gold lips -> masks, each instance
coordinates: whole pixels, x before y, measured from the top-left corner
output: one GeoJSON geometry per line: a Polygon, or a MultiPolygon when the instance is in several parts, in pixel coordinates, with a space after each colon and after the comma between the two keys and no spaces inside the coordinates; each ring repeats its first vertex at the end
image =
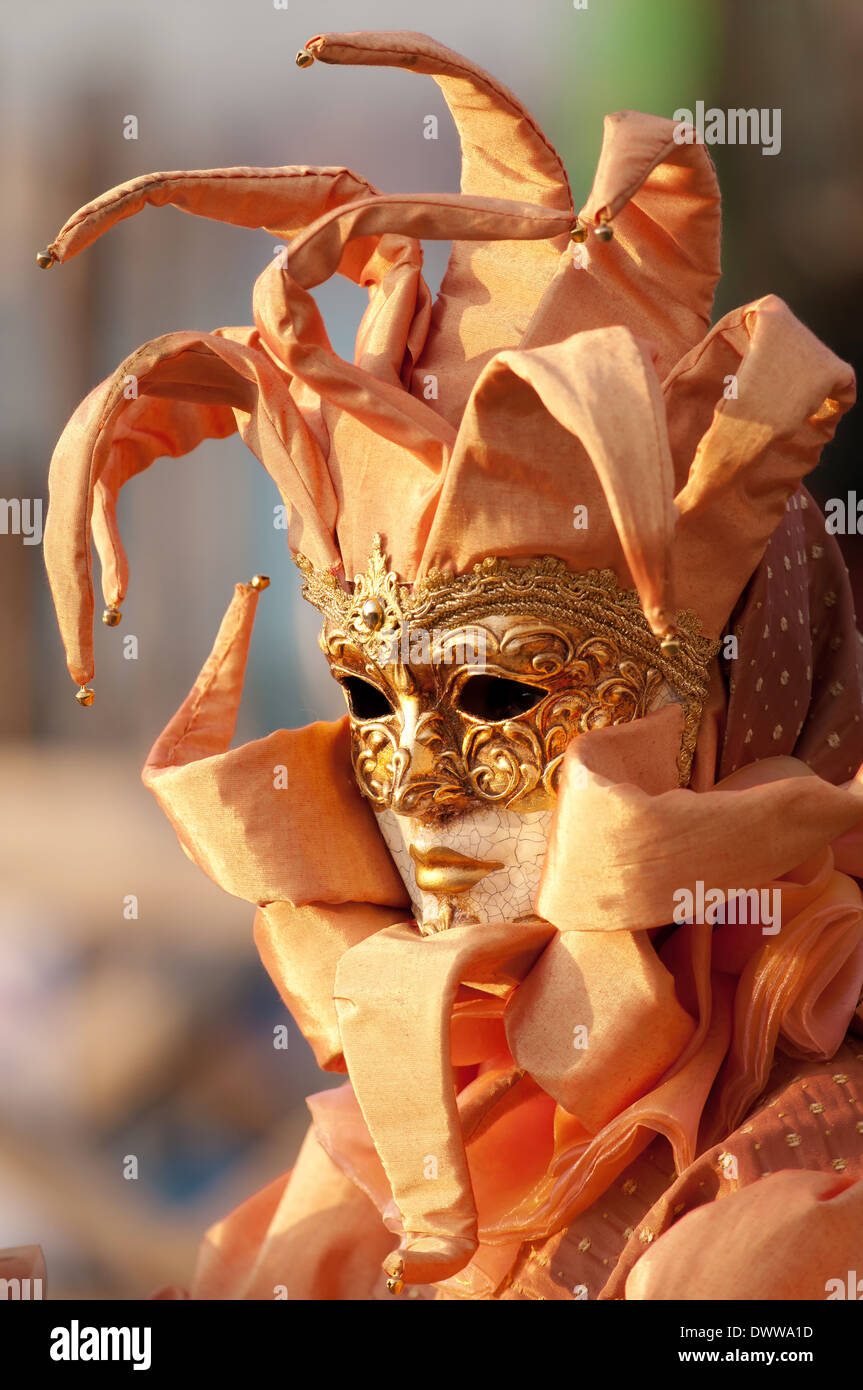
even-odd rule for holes
{"type": "Polygon", "coordinates": [[[411,844],[409,853],[415,865],[417,886],[423,891],[434,892],[459,893],[466,891],[491,872],[504,867],[502,863],[495,861],[483,861],[463,855],[454,850],[441,846],[424,851],[411,844]]]}

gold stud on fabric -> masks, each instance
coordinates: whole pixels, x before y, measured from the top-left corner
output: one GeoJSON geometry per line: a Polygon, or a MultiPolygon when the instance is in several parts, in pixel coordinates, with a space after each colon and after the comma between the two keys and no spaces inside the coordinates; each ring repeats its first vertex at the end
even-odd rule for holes
{"type": "Polygon", "coordinates": [[[601,242],[608,242],[612,240],[614,233],[610,223],[609,215],[607,209],[603,209],[597,215],[594,229],[594,233],[597,239],[601,242]]]}
{"type": "Polygon", "coordinates": [[[404,1263],[403,1259],[394,1259],[392,1266],[392,1273],[385,1269],[385,1273],[389,1276],[386,1280],[386,1289],[392,1294],[400,1294],[404,1288],[404,1263]]]}
{"type": "Polygon", "coordinates": [[[102,618],[103,624],[110,627],[115,627],[120,623],[122,615],[120,610],[112,607],[103,609],[102,618]]]}
{"type": "Polygon", "coordinates": [[[681,641],[680,636],[676,629],[670,628],[661,638],[660,645],[663,652],[669,655],[675,655],[680,651],[681,645],[681,641]]]}
{"type": "Polygon", "coordinates": [[[582,243],[586,240],[588,233],[588,226],[578,219],[571,229],[569,233],[570,240],[575,243],[582,243]]]}
{"type": "Polygon", "coordinates": [[[75,697],[78,703],[83,707],[88,707],[93,704],[95,697],[94,691],[90,688],[85,686],[81,686],[76,693],[75,697]]]}
{"type": "Polygon", "coordinates": [[[296,63],[298,67],[303,68],[309,67],[314,61],[313,55],[306,49],[301,49],[296,56],[296,63]]]}
{"type": "Polygon", "coordinates": [[[55,254],[49,249],[39,252],[36,256],[36,260],[39,267],[43,269],[49,269],[55,262],[55,254]]]}
{"type": "Polygon", "coordinates": [[[267,575],[256,574],[251,580],[251,587],[259,591],[265,590],[270,585],[270,579],[267,575]]]}

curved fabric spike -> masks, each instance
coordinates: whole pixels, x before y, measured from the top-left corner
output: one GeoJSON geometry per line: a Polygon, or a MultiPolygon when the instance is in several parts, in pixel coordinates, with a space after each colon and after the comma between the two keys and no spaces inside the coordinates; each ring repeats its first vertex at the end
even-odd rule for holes
{"type": "Polygon", "coordinates": [[[254,317],[262,342],[286,370],[332,407],[356,417],[376,434],[408,451],[437,471],[455,432],[425,404],[416,400],[389,379],[381,379],[339,357],[332,348],[321,315],[312,296],[289,279],[285,272],[274,264],[267,267],[255,283],[253,294],[254,317]]]}
{"type": "Polygon", "coordinates": [[[788,499],[816,464],[821,451],[855,397],[854,372],[811,333],[776,296],[767,296],[723,317],[700,346],[681,362],[664,386],[670,415],[675,411],[677,393],[692,419],[704,421],[711,407],[713,417],[697,446],[686,484],[675,498],[680,514],[675,543],[675,567],[687,580],[679,601],[701,614],[708,636],[719,633],[741,591],[763,555],[768,540],[781,521],[788,499]],[[733,394],[722,391],[723,375],[716,376],[717,360],[726,362],[729,348],[735,357],[733,394]]]}
{"type": "Polygon", "coordinates": [[[142,772],[142,779],[148,787],[165,768],[184,765],[227,752],[234,734],[243,687],[250,642],[260,595],[259,589],[251,584],[240,583],[235,586],[233,598],[223,619],[212,650],[188,696],[151,748],[142,772]]]}
{"type": "Polygon", "coordinates": [[[374,195],[327,211],[295,239],[288,256],[288,272],[301,288],[311,289],[339,270],[361,284],[370,284],[370,304],[358,331],[355,360],[357,366],[399,388],[425,344],[430,306],[427,287],[418,272],[421,261],[418,238],[467,240],[555,238],[568,229],[570,217],[552,217],[543,223],[544,210],[533,205],[451,195],[374,195]],[[374,237],[375,249],[368,257],[365,241],[374,237]],[[381,254],[385,244],[389,256],[381,254]],[[407,351],[411,362],[403,362],[407,351]]]}
{"type": "Polygon", "coordinates": [[[675,143],[675,122],[633,111],[624,111],[605,117],[602,148],[591,193],[579,215],[592,225],[605,209],[613,223],[614,239],[594,258],[597,264],[596,278],[605,296],[631,308],[624,321],[634,332],[655,342],[659,352],[658,369],[662,377],[679,357],[699,339],[708,325],[715,287],[720,275],[720,195],[714,167],[704,145],[675,143]]]}
{"type": "Polygon", "coordinates": [[[629,110],[605,118],[602,149],[592,191],[579,216],[590,226],[604,210],[612,217],[613,241],[602,243],[592,236],[570,256],[561,257],[559,269],[521,344],[524,348],[546,345],[574,332],[620,323],[656,346],[658,375],[664,377],[683,354],[697,343],[708,326],[713,295],[720,272],[720,195],[713,165],[704,147],[674,142],[675,122],[629,110]]]}
{"type": "MultiPolygon", "coordinates": [[[[146,379],[146,391],[130,398],[124,408],[113,416],[109,459],[94,489],[92,523],[93,538],[101,564],[103,597],[108,608],[119,608],[125,597],[129,583],[128,563],[116,521],[116,507],[119,490],[129,478],[147,469],[158,457],[179,457],[190,453],[206,438],[224,438],[236,432],[237,422],[230,403],[243,407],[243,397],[233,385],[231,369],[225,363],[223,373],[218,366],[219,360],[202,357],[167,358],[146,379]]],[[[125,374],[124,383],[134,380],[136,392],[140,385],[138,378],[125,374]]]]}
{"type": "MultiPolygon", "coordinates": [[[[217,433],[196,436],[189,429],[202,408],[198,401],[224,400],[243,413],[241,433],[246,439],[248,398],[230,362],[194,350],[184,351],[180,338],[198,339],[193,335],[167,335],[147,346],[164,345],[164,353],[150,370],[137,365],[139,396],[111,415],[111,444],[108,460],[95,488],[92,524],[94,541],[100,560],[105,601],[109,608],[121,604],[128,587],[128,565],[116,521],[116,507],[119,490],[133,476],[145,470],[157,458],[169,452],[164,443],[177,434],[180,442],[170,448],[171,457],[187,453],[204,437],[222,437],[237,430],[237,418],[228,405],[206,407],[212,414],[218,409],[223,426],[217,433]]],[[[273,417],[285,415],[292,421],[291,454],[308,488],[309,498],[301,490],[289,497],[294,510],[288,530],[299,546],[303,534],[313,551],[318,545],[308,528],[316,516],[324,518],[329,532],[335,516],[335,499],[323,457],[302,414],[276,373],[268,374],[273,417]]],[[[251,349],[257,339],[256,330],[225,328],[210,335],[251,349]]],[[[124,366],[139,358],[136,353],[124,366]]],[[[280,467],[277,451],[274,466],[280,467]]],[[[259,460],[272,470],[259,453],[259,460]]]]}
{"type": "MultiPolygon", "coordinates": [[[[688,197],[700,200],[690,208],[689,230],[696,234],[687,258],[706,274],[711,273],[715,257],[711,248],[718,247],[719,220],[718,185],[713,164],[703,144],[682,142],[674,137],[680,126],[672,120],[630,110],[623,110],[605,116],[602,147],[591,191],[581,213],[582,219],[594,225],[604,211],[618,230],[616,219],[633,198],[638,197],[640,209],[646,214],[651,208],[655,211],[680,195],[682,190],[671,169],[690,169],[693,178],[686,186],[688,197]]],[[[664,225],[665,217],[656,219],[664,225]]]]}
{"type": "Polygon", "coordinates": [[[434,77],[443,94],[458,129],[463,155],[461,192],[515,200],[528,192],[532,201],[551,207],[573,210],[567,175],[556,151],[516,95],[478,66],[428,36],[410,31],[329,33],[310,38],[305,48],[324,63],[398,67],[434,77]]]}
{"type": "MultiPolygon", "coordinates": [[[[113,508],[121,483],[150,464],[161,450],[159,436],[137,438],[134,429],[142,407],[124,398],[124,383],[130,375],[137,379],[139,396],[180,393],[193,400],[216,397],[236,412],[237,425],[244,440],[272,476],[294,518],[289,538],[321,567],[340,564],[333,533],[337,505],[318,445],[291,398],[282,371],[264,354],[223,334],[177,333],[153,341],[132,354],[117,371],[82,403],[63,433],[53,456],[49,478],[50,502],[44,540],[45,559],[70,673],[79,685],[93,676],[93,599],[90,550],[90,528],[95,486],[112,465],[100,501],[100,541],[109,555],[118,587],[109,597],[109,602],[122,587],[126,561],[118,548],[113,508]],[[134,406],[130,435],[121,430],[127,409],[134,406]],[[120,424],[119,455],[115,451],[115,431],[120,424]]],[[[242,337],[254,338],[253,330],[235,330],[242,337]]]]}
{"type": "Polygon", "coordinates": [[[119,222],[133,216],[147,206],[171,206],[199,216],[244,227],[263,229],[278,237],[292,238],[303,226],[336,204],[375,194],[375,189],[368,181],[346,169],[288,166],[271,168],[232,168],[145,174],[109,190],[80,209],[69,218],[48,248],[59,263],[73,258],[119,222]]]}
{"type": "Polygon", "coordinates": [[[548,348],[502,352],[486,367],[476,387],[448,471],[441,500],[423,557],[422,572],[447,565],[461,572],[469,566],[487,523],[482,502],[490,469],[498,492],[484,504],[499,509],[503,553],[510,553],[507,526],[523,526],[523,506],[536,510],[540,498],[547,501],[549,519],[557,515],[560,533],[549,533],[543,545],[583,569],[591,567],[584,545],[605,544],[607,536],[617,534],[625,563],[641,598],[645,616],[655,634],[662,635],[674,623],[676,608],[670,589],[670,554],[676,514],[672,500],[673,474],[660,385],[647,349],[623,327],[578,334],[548,348]],[[573,527],[573,507],[586,502],[585,469],[580,465],[585,453],[601,485],[601,495],[590,501],[585,529],[573,527]],[[498,432],[504,450],[524,417],[530,419],[535,446],[525,458],[518,446],[508,455],[495,450],[498,432]],[[562,428],[541,428],[535,406],[538,397],[546,417],[562,428]],[[532,410],[526,392],[513,390],[512,377],[527,383],[535,405],[532,410]],[[559,449],[562,432],[572,463],[559,449]],[[614,524],[602,527],[602,508],[614,524]]]}
{"type": "Polygon", "coordinates": [[[420,396],[424,375],[431,373],[446,381],[437,408],[455,424],[482,365],[495,350],[518,345],[567,245],[565,235],[575,218],[572,197],[561,159],[528,111],[509,90],[476,65],[422,33],[396,32],[317,35],[306,46],[316,59],[327,63],[395,66],[434,77],[447,103],[459,133],[462,155],[461,193],[532,202],[567,214],[567,227],[556,239],[543,244],[505,247],[493,242],[477,246],[454,245],[435,309],[414,390],[420,396]],[[469,353],[464,342],[469,335],[471,346],[469,353]]]}
{"type": "MultiPolygon", "coordinates": [[[[118,374],[102,382],[81,403],[66,426],[55,449],[49,474],[49,505],[44,538],[44,558],[70,675],[78,685],[86,684],[94,672],[92,627],[94,610],[90,545],[90,533],[94,480],[90,475],[90,462],[106,403],[113,393],[118,374]]],[[[231,427],[213,421],[211,412],[195,405],[179,427],[162,416],[162,430],[148,438],[142,430],[136,442],[142,469],[163,453],[175,456],[195,447],[206,437],[223,437],[237,428],[231,412],[231,427]]],[[[114,519],[112,502],[102,495],[94,527],[105,568],[103,590],[107,607],[118,608],[126,590],[128,568],[114,519]]]]}
{"type": "Polygon", "coordinates": [[[318,309],[307,289],[322,283],[348,255],[347,249],[353,240],[396,233],[438,239],[547,239],[561,233],[567,227],[567,216],[538,207],[456,195],[412,195],[383,195],[349,204],[323,216],[295,240],[288,254],[286,267],[268,266],[256,283],[253,298],[256,323],[265,344],[290,372],[311,386],[325,401],[353,415],[387,439],[402,446],[435,467],[440,467],[444,449],[452,444],[455,432],[431,407],[388,382],[378,380],[333,354],[318,309]]]}
{"type": "Polygon", "coordinates": [[[312,288],[331,276],[341,263],[347,244],[356,238],[393,232],[437,240],[549,240],[566,232],[570,224],[568,214],[548,210],[531,203],[453,194],[381,194],[346,204],[324,214],[297,236],[290,248],[287,259],[288,270],[296,283],[305,288],[312,288]]]}
{"type": "MultiPolygon", "coordinates": [[[[280,238],[293,238],[303,227],[338,205],[377,194],[371,183],[345,168],[288,166],[272,168],[233,168],[148,174],[113,188],[75,212],[47,250],[60,264],[80,253],[120,221],[133,216],[147,206],[172,206],[195,215],[250,228],[261,228],[280,238]]],[[[357,346],[367,370],[383,350],[379,344],[385,338],[387,363],[393,363],[397,382],[408,351],[412,365],[425,341],[431,305],[430,294],[421,274],[422,252],[416,239],[389,236],[385,252],[379,245],[353,248],[339,271],[359,284],[372,285],[371,302],[360,329],[357,346]],[[381,285],[386,284],[385,300],[393,293],[393,278],[398,278],[401,310],[395,323],[378,324],[381,285]]]]}

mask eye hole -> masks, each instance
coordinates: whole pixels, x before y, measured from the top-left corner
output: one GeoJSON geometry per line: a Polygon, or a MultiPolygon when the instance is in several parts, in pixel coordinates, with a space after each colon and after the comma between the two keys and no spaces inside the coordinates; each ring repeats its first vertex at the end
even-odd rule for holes
{"type": "Polygon", "coordinates": [[[457,707],[464,713],[487,722],[496,722],[516,717],[535,707],[548,693],[546,689],[512,679],[485,674],[470,676],[461,688],[456,701],[457,707]]]}
{"type": "Polygon", "coordinates": [[[345,691],[350,712],[353,717],[359,720],[368,720],[384,718],[394,713],[393,707],[385,695],[373,684],[359,677],[353,676],[340,677],[339,682],[345,691]]]}

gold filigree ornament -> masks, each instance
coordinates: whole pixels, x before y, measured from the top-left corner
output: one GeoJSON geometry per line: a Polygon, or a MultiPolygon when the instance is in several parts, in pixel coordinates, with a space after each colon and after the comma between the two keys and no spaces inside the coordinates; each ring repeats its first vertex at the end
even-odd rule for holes
{"type": "Polygon", "coordinates": [[[304,555],[298,554],[294,560],[304,576],[302,595],[345,634],[358,643],[373,661],[381,660],[398,644],[405,624],[409,619],[411,588],[400,583],[395,573],[387,570],[380,537],[376,534],[366,572],[355,576],[352,592],[347,592],[330,571],[315,571],[304,555]]]}
{"type": "Polygon", "coordinates": [[[556,556],[543,556],[519,565],[503,558],[486,558],[462,574],[432,570],[414,586],[401,582],[387,564],[377,535],[366,570],[348,589],[330,571],[317,571],[301,553],[295,560],[304,577],[302,593],[325,617],[320,644],[337,678],[355,671],[371,677],[394,709],[390,717],[351,718],[353,766],[361,789],[378,810],[391,807],[405,814],[445,817],[477,800],[528,810],[533,793],[556,792],[557,776],[569,740],[581,732],[642,717],[665,698],[682,704],[685,719],[678,762],[679,785],[687,786],[713,661],[721,643],[701,635],[699,618],[688,610],[679,612],[674,649],[665,648],[647,626],[636,590],[622,588],[611,570],[575,572],[556,556]],[[484,669],[539,685],[538,702],[526,714],[496,722],[466,717],[453,708],[452,693],[465,675],[484,669]],[[429,751],[428,774],[411,765],[411,754],[402,746],[396,704],[405,698],[418,700],[412,743],[429,751]],[[455,633],[480,632],[485,655],[482,664],[466,660],[454,673],[447,650],[455,633]],[[411,656],[416,636],[429,637],[435,688],[422,709],[423,679],[411,656]],[[490,630],[481,620],[511,620],[490,630]]]}

